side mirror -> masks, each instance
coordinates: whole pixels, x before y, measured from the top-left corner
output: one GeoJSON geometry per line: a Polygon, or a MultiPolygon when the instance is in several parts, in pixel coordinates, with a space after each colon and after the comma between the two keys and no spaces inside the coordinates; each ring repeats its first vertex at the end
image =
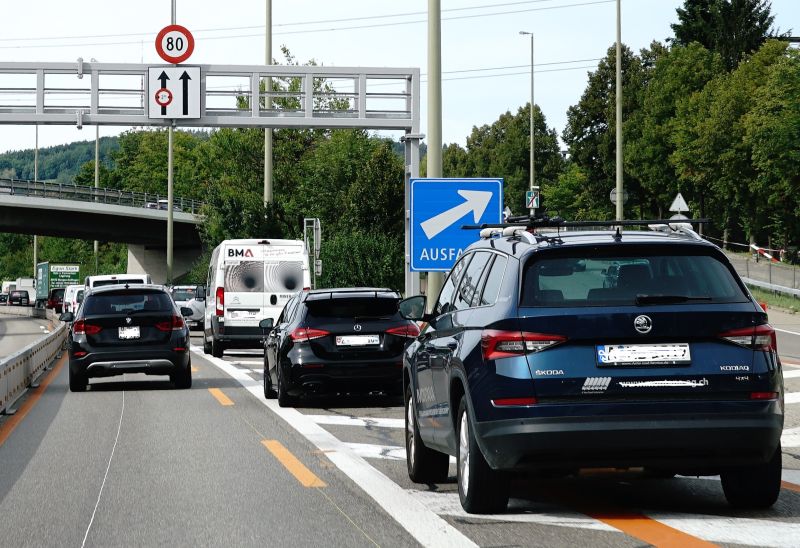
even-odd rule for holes
{"type": "Polygon", "coordinates": [[[206,296],[205,287],[203,286],[197,286],[196,290],[195,299],[197,301],[201,301],[199,302],[205,301],[206,296]]]}
{"type": "Polygon", "coordinates": [[[182,316],[187,317],[191,316],[193,314],[193,310],[191,308],[187,307],[181,307],[180,309],[182,316]]]}
{"type": "Polygon", "coordinates": [[[273,328],[274,324],[274,319],[272,318],[264,318],[266,319],[262,319],[259,323],[259,327],[264,331],[270,330],[273,328]]]}
{"type": "Polygon", "coordinates": [[[72,312],[64,312],[66,313],[62,313],[59,317],[59,320],[63,322],[71,322],[74,320],[74,316],[72,312]]]}
{"type": "Polygon", "coordinates": [[[416,321],[427,320],[430,318],[425,314],[426,302],[426,296],[422,295],[412,296],[399,302],[399,312],[403,318],[416,321]]]}

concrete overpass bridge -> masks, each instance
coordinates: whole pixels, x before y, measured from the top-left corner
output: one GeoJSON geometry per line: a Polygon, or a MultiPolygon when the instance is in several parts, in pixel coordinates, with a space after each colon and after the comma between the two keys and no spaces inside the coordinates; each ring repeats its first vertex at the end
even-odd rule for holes
{"type": "MultiPolygon", "coordinates": [[[[166,279],[166,253],[167,211],[158,208],[158,201],[167,198],[161,195],[64,184],[0,179],[0,232],[52,236],[123,243],[128,244],[128,273],[148,272],[155,283],[164,283],[166,279]]],[[[175,197],[173,216],[173,273],[175,277],[189,270],[201,251],[201,242],[197,228],[202,221],[198,214],[202,202],[175,197]]]]}

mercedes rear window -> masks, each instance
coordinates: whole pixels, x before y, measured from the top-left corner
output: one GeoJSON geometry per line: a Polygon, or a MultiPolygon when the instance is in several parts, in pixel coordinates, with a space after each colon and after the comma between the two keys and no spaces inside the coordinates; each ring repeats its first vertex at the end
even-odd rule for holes
{"type": "Polygon", "coordinates": [[[128,314],[142,311],[149,312],[170,312],[174,311],[170,297],[162,292],[114,292],[105,294],[93,294],[86,298],[83,304],[83,315],[128,314]]]}
{"type": "Polygon", "coordinates": [[[389,318],[399,313],[399,299],[395,298],[342,298],[308,301],[305,304],[308,310],[308,315],[312,317],[329,319],[334,318],[389,318]]]}
{"type": "Polygon", "coordinates": [[[571,254],[560,253],[531,258],[525,266],[520,305],[528,307],[563,307],[646,304],[675,304],[699,302],[729,303],[734,302],[746,302],[748,298],[727,266],[714,257],[694,249],[686,249],[687,254],[679,253],[673,248],[660,253],[641,249],[642,255],[630,250],[623,254],[611,254],[601,248],[580,248],[570,249],[571,254]]]}

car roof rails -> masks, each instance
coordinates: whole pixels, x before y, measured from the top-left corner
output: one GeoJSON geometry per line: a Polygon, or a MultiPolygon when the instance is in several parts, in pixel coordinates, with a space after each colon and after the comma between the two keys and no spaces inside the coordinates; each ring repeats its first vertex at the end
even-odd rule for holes
{"type": "Polygon", "coordinates": [[[615,238],[621,238],[620,227],[647,227],[655,231],[684,234],[696,239],[702,239],[692,228],[692,224],[707,224],[711,222],[708,218],[698,219],[677,219],[633,220],[587,221],[568,221],[558,216],[550,217],[546,216],[525,216],[509,217],[506,223],[471,225],[462,225],[461,229],[481,229],[481,237],[484,238],[502,235],[507,235],[506,231],[510,229],[511,234],[516,235],[537,229],[546,228],[564,229],[571,228],[617,228],[615,238]]]}

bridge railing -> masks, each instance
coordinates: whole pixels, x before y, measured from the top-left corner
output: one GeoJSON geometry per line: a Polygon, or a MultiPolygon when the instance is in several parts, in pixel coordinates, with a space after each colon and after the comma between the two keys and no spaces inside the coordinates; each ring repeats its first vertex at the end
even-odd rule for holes
{"type": "MultiPolygon", "coordinates": [[[[146,193],[79,185],[38,181],[6,179],[0,179],[0,194],[33,197],[51,198],[101,203],[155,209],[166,209],[167,196],[156,193],[146,193]]],[[[203,205],[202,201],[174,196],[173,203],[174,210],[195,214],[198,214],[203,205]]]]}

